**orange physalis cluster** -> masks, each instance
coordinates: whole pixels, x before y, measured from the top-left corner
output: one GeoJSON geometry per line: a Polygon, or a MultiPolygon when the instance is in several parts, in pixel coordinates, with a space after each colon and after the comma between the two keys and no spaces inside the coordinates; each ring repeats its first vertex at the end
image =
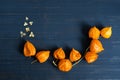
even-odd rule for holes
{"type": "MultiPolygon", "coordinates": [[[[63,49],[61,48],[56,49],[53,54],[53,56],[55,60],[54,62],[53,60],[53,63],[60,71],[67,72],[71,70],[73,66],[77,64],[84,58],[86,58],[84,59],[88,62],[86,63],[91,63],[95,62],[98,58],[98,54],[104,50],[103,46],[100,40],[99,39],[101,35],[102,37],[107,39],[111,37],[112,33],[112,28],[110,27],[105,27],[101,30],[100,31],[97,27],[93,26],[95,27],[91,27],[88,33],[89,34],[89,38],[91,38],[92,39],[90,43],[89,50],[88,49],[85,53],[85,56],[82,57],[81,53],[77,50],[73,48],[72,49],[69,55],[69,58],[66,58],[66,55],[63,49]]],[[[45,50],[39,51],[37,52],[35,47],[30,41],[26,41],[26,43],[24,45],[24,50],[23,48],[24,55],[25,57],[29,57],[33,56],[37,58],[36,59],[35,61],[38,61],[38,62],[43,63],[47,61],[50,55],[50,51],[49,50],[45,50]]],[[[34,63],[34,60],[33,62],[31,63],[34,63]]]]}
{"type": "Polygon", "coordinates": [[[57,48],[59,49],[55,50],[53,55],[56,60],[58,60],[58,65],[54,62],[55,65],[59,67],[58,68],[60,71],[67,72],[71,70],[73,65],[71,64],[74,62],[78,61],[81,57],[81,53],[73,48],[70,53],[69,58],[69,59],[64,58],[66,57],[65,54],[64,50],[61,48],[57,48]]]}
{"type": "Polygon", "coordinates": [[[36,49],[34,45],[29,41],[25,41],[27,42],[25,43],[23,53],[24,51],[24,56],[28,57],[35,56],[40,63],[44,63],[46,60],[47,62],[47,60],[49,57],[50,51],[49,50],[45,51],[40,51],[36,53],[36,49]]]}
{"type": "Polygon", "coordinates": [[[92,39],[90,43],[89,49],[90,50],[86,53],[85,58],[88,63],[92,63],[97,60],[98,56],[98,54],[104,50],[103,46],[100,40],[99,39],[100,35],[104,38],[108,39],[109,38],[111,37],[112,33],[112,28],[110,27],[105,27],[101,30],[100,31],[97,27],[93,26],[95,27],[90,28],[89,32],[88,35],[89,33],[89,38],[91,38],[92,39]]]}

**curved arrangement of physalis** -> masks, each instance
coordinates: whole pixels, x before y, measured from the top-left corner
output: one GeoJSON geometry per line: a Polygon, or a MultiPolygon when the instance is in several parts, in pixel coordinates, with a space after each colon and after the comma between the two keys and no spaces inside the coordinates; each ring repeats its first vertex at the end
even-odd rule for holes
{"type": "MultiPolygon", "coordinates": [[[[73,48],[72,49],[69,55],[69,58],[66,58],[66,55],[64,51],[61,47],[55,50],[53,54],[52,52],[53,56],[54,60],[53,60],[52,64],[57,67],[60,71],[67,72],[69,71],[83,59],[85,59],[88,64],[90,64],[94,62],[98,59],[99,53],[103,51],[104,49],[102,42],[98,39],[101,37],[107,39],[111,37],[112,33],[112,27],[108,26],[103,28],[100,30],[95,26],[94,26],[90,28],[88,32],[88,35],[90,39],[91,37],[91,41],[89,46],[84,53],[84,55],[82,55],[80,54],[82,53],[77,50],[73,48]]],[[[43,63],[47,61],[50,55],[51,51],[49,50],[45,50],[36,52],[36,48],[33,43],[32,43],[28,40],[27,40],[24,45],[24,47],[23,52],[25,57],[33,57],[31,56],[37,57],[35,58],[37,59],[30,63],[34,64],[32,63],[36,62],[43,63]]],[[[26,19],[28,19],[27,17],[26,19]]]]}

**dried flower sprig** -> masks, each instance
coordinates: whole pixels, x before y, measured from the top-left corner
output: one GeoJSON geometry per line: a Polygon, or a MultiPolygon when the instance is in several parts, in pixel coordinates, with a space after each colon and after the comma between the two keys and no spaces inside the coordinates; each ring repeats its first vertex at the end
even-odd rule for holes
{"type": "Polygon", "coordinates": [[[33,21],[29,21],[29,18],[27,17],[25,17],[25,21],[23,25],[25,28],[25,32],[23,34],[23,31],[20,31],[21,38],[22,37],[23,37],[27,36],[31,38],[34,38],[35,36],[33,32],[31,30],[29,26],[32,26],[33,25],[33,21]]]}

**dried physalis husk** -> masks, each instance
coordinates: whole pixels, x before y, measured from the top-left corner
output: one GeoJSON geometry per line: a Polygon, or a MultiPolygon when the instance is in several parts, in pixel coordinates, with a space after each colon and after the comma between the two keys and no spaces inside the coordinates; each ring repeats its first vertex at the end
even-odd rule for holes
{"type": "Polygon", "coordinates": [[[87,62],[87,63],[91,63],[95,62],[98,58],[98,54],[94,52],[87,52],[85,56],[85,58],[87,62]]]}
{"type": "Polygon", "coordinates": [[[111,37],[112,33],[112,27],[106,27],[101,30],[101,35],[102,37],[107,39],[111,37]]]}
{"type": "Polygon", "coordinates": [[[99,53],[104,50],[103,46],[101,42],[102,41],[100,41],[97,39],[93,39],[90,44],[90,51],[92,52],[99,53]]]}
{"type": "Polygon", "coordinates": [[[23,53],[24,51],[24,56],[29,57],[34,56],[36,53],[36,49],[34,45],[29,41],[25,41],[27,42],[25,43],[23,53]]]}
{"type": "Polygon", "coordinates": [[[74,62],[80,59],[81,57],[81,56],[80,52],[76,50],[73,48],[70,53],[70,54],[69,58],[71,62],[74,62]]]}
{"type": "Polygon", "coordinates": [[[67,72],[71,70],[72,68],[72,64],[70,60],[68,59],[61,59],[58,64],[58,67],[60,71],[67,72]]]}
{"type": "Polygon", "coordinates": [[[37,60],[41,63],[45,63],[43,62],[47,61],[48,57],[49,59],[50,51],[39,51],[36,55],[37,60]]]}
{"type": "Polygon", "coordinates": [[[59,49],[55,50],[53,55],[55,59],[64,59],[65,57],[65,53],[62,48],[57,48],[59,49]]]}
{"type": "Polygon", "coordinates": [[[89,34],[89,38],[95,39],[99,39],[100,34],[100,30],[97,28],[96,27],[96,26],[92,27],[91,27],[88,34],[89,34]]]}

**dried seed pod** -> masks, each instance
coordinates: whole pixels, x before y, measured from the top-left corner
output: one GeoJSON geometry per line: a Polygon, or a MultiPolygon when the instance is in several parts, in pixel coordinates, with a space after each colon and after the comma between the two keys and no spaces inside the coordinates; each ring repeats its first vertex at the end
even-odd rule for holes
{"type": "Polygon", "coordinates": [[[73,48],[70,53],[70,57],[69,58],[71,62],[74,62],[80,59],[81,57],[81,56],[80,52],[76,50],[73,48]]]}
{"type": "Polygon", "coordinates": [[[111,37],[112,33],[112,27],[106,27],[101,30],[101,35],[102,37],[107,39],[111,37]]]}
{"type": "Polygon", "coordinates": [[[28,57],[33,56],[36,54],[36,48],[35,47],[31,42],[27,41],[24,46],[24,51],[23,49],[24,55],[24,56],[28,57]]]}
{"type": "Polygon", "coordinates": [[[104,50],[104,49],[101,42],[97,39],[93,39],[90,44],[90,51],[93,52],[98,53],[104,50]]]}
{"type": "Polygon", "coordinates": [[[58,67],[60,71],[67,72],[71,70],[72,68],[72,64],[70,60],[68,59],[61,59],[58,64],[58,67]]]}
{"type": "Polygon", "coordinates": [[[98,54],[93,52],[87,52],[85,56],[85,58],[87,62],[87,63],[91,63],[95,62],[98,58],[98,54]]]}
{"type": "Polygon", "coordinates": [[[49,59],[50,51],[41,51],[37,53],[36,56],[37,60],[41,63],[45,63],[43,62],[47,61],[48,57],[49,59]]]}
{"type": "Polygon", "coordinates": [[[58,48],[57,51],[56,49],[53,55],[55,59],[64,59],[65,57],[65,53],[62,48],[58,48]]]}
{"type": "Polygon", "coordinates": [[[99,39],[100,34],[100,30],[98,28],[97,29],[95,25],[94,27],[90,28],[89,33],[89,38],[95,39],[99,39]]]}

